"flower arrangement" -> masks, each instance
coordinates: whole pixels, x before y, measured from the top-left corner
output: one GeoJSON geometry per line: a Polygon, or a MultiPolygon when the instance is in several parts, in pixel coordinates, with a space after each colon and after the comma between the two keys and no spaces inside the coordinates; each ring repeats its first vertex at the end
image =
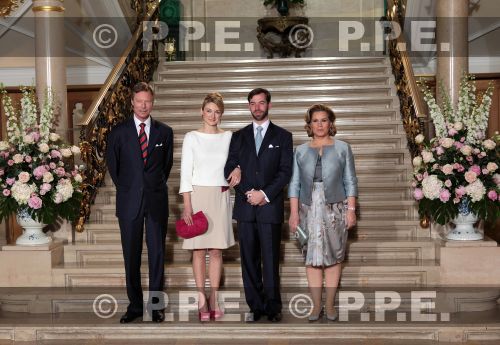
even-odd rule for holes
{"type": "Polygon", "coordinates": [[[33,219],[46,224],[53,224],[59,217],[68,220],[73,221],[79,213],[80,203],[82,196],[80,189],[82,177],[80,169],[70,163],[72,156],[81,152],[77,146],[70,146],[64,143],[58,134],[53,131],[54,115],[54,103],[49,89],[46,94],[41,112],[37,110],[35,93],[33,88],[21,88],[22,94],[20,110],[16,111],[6,91],[2,88],[2,98],[6,117],[7,141],[0,141],[0,221],[14,213],[28,213],[33,219]]]}
{"type": "Polygon", "coordinates": [[[419,147],[421,153],[413,159],[414,172],[412,184],[414,197],[419,203],[419,214],[421,218],[427,216],[442,226],[457,216],[460,208],[467,208],[481,219],[494,220],[500,216],[500,152],[499,148],[500,138],[498,132],[491,138],[485,138],[493,89],[491,85],[482,96],[482,101],[477,97],[475,83],[472,76],[464,75],[461,80],[458,105],[455,110],[447,96],[442,104],[438,105],[429,88],[423,87],[424,97],[435,125],[436,137],[428,142],[421,133],[414,138],[419,147]]]}

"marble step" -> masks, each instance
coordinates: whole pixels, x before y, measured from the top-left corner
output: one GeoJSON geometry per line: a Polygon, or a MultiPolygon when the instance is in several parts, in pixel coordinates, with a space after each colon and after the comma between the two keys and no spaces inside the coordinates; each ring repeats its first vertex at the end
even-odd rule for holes
{"type": "Polygon", "coordinates": [[[173,84],[181,88],[185,88],[190,90],[190,88],[203,90],[207,93],[211,90],[218,90],[219,92],[236,87],[246,89],[248,92],[255,87],[257,83],[261,85],[271,85],[271,90],[281,87],[300,84],[306,87],[317,85],[328,85],[332,86],[351,85],[389,85],[393,84],[394,77],[388,73],[377,73],[361,75],[346,75],[324,74],[317,74],[291,75],[286,78],[277,78],[272,75],[260,75],[257,80],[251,75],[234,76],[223,78],[216,76],[205,76],[203,79],[193,78],[192,74],[175,76],[171,75],[162,75],[160,72],[159,79],[154,82],[155,89],[155,93],[161,93],[165,90],[171,89],[173,84]]]}
{"type": "MultiPolygon", "coordinates": [[[[367,262],[375,260],[402,260],[435,259],[435,242],[429,239],[412,239],[396,240],[390,239],[364,240],[354,239],[348,241],[348,259],[367,262]]],[[[102,263],[107,262],[112,263],[123,262],[121,243],[97,244],[90,244],[76,243],[70,244],[64,246],[64,262],[68,263],[72,262],[79,263],[83,266],[98,262],[102,263]]],[[[168,241],[165,248],[167,257],[165,262],[182,263],[189,263],[191,258],[191,254],[189,250],[182,249],[182,240],[168,241]]],[[[296,240],[288,240],[281,243],[281,258],[282,262],[291,263],[297,263],[299,266],[303,261],[303,257],[296,240]]],[[[234,246],[223,251],[224,262],[240,262],[239,242],[234,246]]],[[[143,263],[147,263],[147,246],[143,242],[143,263]]]]}
{"type": "MultiPolygon", "coordinates": [[[[275,87],[268,89],[272,94],[272,101],[283,99],[287,99],[292,95],[300,95],[300,97],[323,96],[335,96],[340,97],[344,95],[355,96],[360,97],[367,94],[382,96],[386,96],[391,95],[392,85],[378,85],[337,85],[333,86],[325,85],[318,85],[305,87],[302,85],[297,86],[287,85],[280,87],[275,87]]],[[[179,100],[184,100],[187,102],[201,102],[207,93],[206,87],[200,88],[187,87],[183,88],[168,84],[158,90],[155,97],[155,101],[174,99],[179,100]]],[[[249,89],[245,87],[231,87],[233,88],[217,89],[223,96],[225,102],[233,100],[242,100],[246,102],[249,89]]]]}
{"type": "MultiPolygon", "coordinates": [[[[389,178],[383,179],[376,175],[370,177],[358,176],[358,203],[361,203],[365,200],[381,199],[386,200],[409,200],[413,199],[412,192],[410,188],[410,182],[406,181],[396,181],[391,185],[389,178]],[[381,181],[379,182],[372,182],[374,181],[381,181]]],[[[98,194],[94,203],[94,208],[99,207],[99,205],[106,205],[115,204],[116,191],[114,187],[101,187],[102,190],[98,194]]],[[[169,182],[169,192],[176,200],[179,187],[179,176],[175,177],[172,177],[169,182]]],[[[234,199],[234,192],[232,196],[234,199]]]]}
{"type": "MultiPolygon", "coordinates": [[[[335,136],[338,140],[342,140],[350,144],[353,152],[369,149],[374,150],[397,150],[406,149],[407,143],[407,139],[403,137],[400,132],[402,129],[400,126],[395,124],[394,126],[378,127],[360,127],[359,129],[354,127],[345,128],[335,136]]],[[[295,147],[310,140],[304,128],[304,121],[299,124],[293,124],[287,123],[285,128],[293,133],[293,146],[295,147]]],[[[186,132],[191,131],[194,126],[181,130],[174,128],[174,153],[181,154],[182,150],[182,145],[184,138],[186,132]]],[[[230,130],[234,132],[240,129],[241,127],[230,128],[230,126],[226,126],[225,130],[230,130]]],[[[276,123],[278,126],[283,124],[276,123]]],[[[342,129],[338,128],[339,132],[342,129]]]]}
{"type": "Polygon", "coordinates": [[[221,79],[239,77],[252,77],[257,85],[260,81],[260,77],[268,78],[272,75],[276,79],[285,79],[304,75],[308,76],[335,75],[372,75],[376,74],[381,75],[385,75],[391,72],[390,66],[384,60],[382,63],[372,62],[363,63],[329,64],[325,64],[314,66],[306,64],[294,66],[285,63],[271,67],[265,64],[261,66],[242,66],[237,68],[221,65],[217,65],[201,67],[196,68],[196,74],[193,74],[192,66],[186,65],[185,68],[164,68],[158,71],[158,80],[168,82],[169,78],[198,79],[202,79],[216,77],[221,79]],[[268,70],[272,67],[272,71],[268,70]]]}
{"type": "MultiPolygon", "coordinates": [[[[364,261],[349,260],[343,263],[342,280],[342,286],[423,286],[438,281],[439,271],[439,265],[436,260],[375,260],[368,263],[364,261]]],[[[122,263],[94,263],[83,266],[78,263],[65,263],[52,268],[52,286],[61,287],[74,287],[125,286],[125,275],[122,263]]],[[[165,286],[172,287],[186,288],[195,286],[191,265],[187,264],[173,263],[165,265],[165,286]]],[[[285,288],[292,287],[307,287],[307,281],[305,273],[305,267],[301,265],[284,263],[280,267],[281,286],[285,288]]],[[[223,281],[222,287],[242,287],[241,270],[239,263],[228,263],[224,265],[223,281]]],[[[148,276],[146,268],[142,274],[142,285],[147,286],[148,276]]]]}
{"type": "MultiPolygon", "coordinates": [[[[412,191],[410,187],[410,183],[406,181],[394,182],[380,181],[380,183],[376,177],[369,179],[359,179],[358,184],[358,204],[362,204],[366,200],[412,200],[412,191]]],[[[101,187],[95,201],[95,205],[108,205],[115,204],[116,190],[114,187],[109,187],[101,187]]],[[[169,193],[175,195],[177,194],[179,186],[179,176],[170,178],[169,183],[169,193]]],[[[232,195],[234,198],[234,191],[232,195]]]]}
{"type": "Polygon", "coordinates": [[[222,60],[185,61],[175,61],[163,62],[159,67],[159,71],[166,70],[186,70],[190,71],[205,68],[205,69],[216,68],[242,69],[249,68],[262,67],[273,68],[287,66],[292,69],[294,66],[305,67],[312,67],[328,65],[328,66],[337,65],[355,65],[372,64],[389,65],[389,60],[383,56],[372,57],[368,56],[363,57],[359,57],[336,57],[292,58],[266,59],[222,60]]]}
{"type": "MultiPolygon", "coordinates": [[[[401,119],[398,109],[393,108],[389,109],[385,107],[380,108],[372,107],[360,107],[356,108],[352,107],[346,107],[339,110],[335,105],[334,109],[336,117],[336,125],[349,124],[356,124],[361,123],[370,126],[376,124],[396,122],[402,124],[401,119]]],[[[200,121],[200,116],[201,98],[197,104],[188,104],[186,108],[178,109],[171,109],[166,105],[159,105],[155,104],[153,111],[154,117],[173,126],[177,125],[182,126],[183,123],[191,121],[195,123],[200,121]],[[182,117],[182,122],[175,121],[182,117]]],[[[272,115],[273,122],[291,120],[296,121],[301,116],[302,121],[307,108],[302,109],[292,108],[273,108],[272,115]]],[[[242,126],[249,123],[251,119],[247,105],[235,105],[229,108],[226,108],[223,120],[220,127],[224,128],[228,124],[225,118],[237,118],[241,117],[242,126]]],[[[194,125],[192,129],[197,129],[194,125]]]]}
{"type": "MultiPolygon", "coordinates": [[[[402,139],[401,135],[404,131],[403,126],[400,120],[387,120],[382,123],[379,119],[374,119],[363,121],[355,121],[348,119],[335,120],[337,131],[336,138],[340,138],[344,137],[356,139],[355,134],[365,136],[368,134],[375,135],[380,135],[379,140],[387,139],[382,135],[391,134],[398,134],[400,139],[402,139]]],[[[293,133],[294,137],[299,137],[303,139],[308,139],[305,134],[301,133],[304,129],[305,122],[304,119],[305,110],[303,114],[296,114],[287,118],[283,118],[273,119],[273,123],[283,127],[293,133]]],[[[184,118],[182,122],[172,122],[169,126],[173,129],[176,140],[180,135],[182,136],[187,132],[201,128],[200,112],[191,118],[184,118]]],[[[229,122],[220,127],[226,130],[236,131],[242,128],[238,123],[234,123],[238,116],[229,113],[223,114],[223,120],[229,122]]],[[[249,114],[244,114],[241,122],[247,121],[249,124],[249,114]]]]}
{"type": "MultiPolygon", "coordinates": [[[[94,301],[104,299],[104,295],[110,298],[109,303],[113,303],[111,296],[116,302],[116,312],[120,315],[127,309],[128,301],[125,289],[118,287],[103,287],[99,288],[87,287],[71,288],[4,288],[0,288],[0,309],[3,314],[12,313],[23,313],[31,318],[41,314],[53,314],[51,315],[74,313],[94,313],[94,301]]],[[[431,312],[475,312],[495,309],[498,290],[491,287],[477,288],[443,287],[408,288],[404,287],[398,287],[393,290],[401,300],[397,312],[410,312],[412,305],[412,293],[422,291],[422,289],[435,292],[435,307],[427,310],[431,312]],[[452,306],[450,302],[454,302],[452,306]]],[[[167,295],[166,310],[177,314],[192,312],[187,304],[196,303],[198,298],[197,293],[191,289],[168,288],[163,292],[167,295]]],[[[363,296],[364,302],[358,312],[372,313],[378,311],[376,306],[385,303],[376,297],[386,293],[388,289],[370,288],[358,288],[354,289],[348,288],[339,289],[339,295],[347,295],[354,292],[363,296]]],[[[244,293],[241,289],[223,288],[219,291],[219,304],[226,306],[226,313],[244,313],[248,311],[244,293]],[[232,307],[229,303],[237,304],[232,307]]],[[[281,290],[283,305],[283,313],[286,318],[293,316],[293,301],[296,296],[309,295],[308,289],[300,288],[287,288],[281,290]]],[[[346,302],[337,300],[336,304],[339,310],[344,310],[346,302]]],[[[309,308],[312,306],[306,302],[302,307],[309,308]]]]}
{"type": "MultiPolygon", "coordinates": [[[[387,219],[416,219],[416,202],[413,200],[366,200],[359,208],[359,219],[378,219],[381,217],[387,217],[387,219]]],[[[93,209],[90,220],[100,222],[114,221],[115,217],[115,205],[111,204],[107,205],[101,205],[93,209]]],[[[172,193],[171,195],[178,198],[174,200],[170,200],[169,206],[169,214],[173,217],[179,217],[181,212],[182,202],[181,196],[172,193]]]]}
{"type": "MultiPolygon", "coordinates": [[[[314,103],[326,103],[335,108],[342,107],[384,107],[388,109],[393,107],[400,103],[397,97],[392,95],[382,96],[373,96],[369,95],[355,96],[350,95],[336,96],[316,96],[298,97],[291,94],[288,98],[272,99],[273,108],[283,108],[292,107],[304,111],[314,103]]],[[[155,102],[155,108],[152,113],[154,117],[159,106],[168,106],[168,109],[178,110],[180,108],[185,108],[189,106],[184,100],[172,99],[163,99],[158,96],[155,102]]],[[[233,106],[242,108],[248,106],[245,98],[241,99],[233,99],[225,100],[224,102],[228,112],[232,109],[233,106]]],[[[196,103],[191,103],[193,111],[199,110],[202,99],[198,99],[196,103]]]]}
{"type": "MultiPolygon", "coordinates": [[[[393,220],[386,218],[387,219],[365,220],[359,220],[357,227],[351,231],[352,237],[360,239],[385,239],[390,238],[395,239],[408,240],[414,238],[429,238],[430,234],[429,229],[422,229],[417,220],[393,220]]],[[[81,233],[76,233],[76,241],[79,243],[101,244],[116,243],[121,243],[118,221],[116,220],[105,223],[89,223],[85,224],[85,231],[81,233]]],[[[176,219],[173,217],[169,217],[169,229],[167,234],[168,240],[177,240],[173,224],[176,219]]],[[[283,226],[283,238],[288,240],[289,234],[286,223],[283,226]]],[[[237,234],[237,229],[234,224],[235,230],[235,234],[237,234]]]]}
{"type": "MultiPolygon", "coordinates": [[[[364,126],[360,124],[347,124],[342,127],[337,126],[337,133],[334,138],[348,142],[352,146],[353,150],[358,149],[363,149],[366,145],[370,145],[373,149],[380,148],[384,148],[384,145],[396,143],[401,144],[405,143],[405,148],[407,143],[407,139],[401,135],[403,128],[401,124],[397,123],[389,123],[385,125],[364,126]]],[[[279,123],[282,121],[273,121],[276,125],[280,126],[293,133],[293,141],[294,147],[311,140],[304,128],[305,123],[303,119],[297,119],[292,121],[284,121],[284,123],[279,123]]],[[[174,147],[178,149],[181,148],[185,133],[198,129],[202,126],[199,120],[197,124],[196,122],[172,126],[174,133],[174,147]]],[[[235,132],[242,128],[233,122],[223,129],[235,132]]],[[[392,146],[389,148],[402,148],[392,146]]]]}
{"type": "MultiPolygon", "coordinates": [[[[359,148],[358,146],[352,145],[352,149],[356,164],[356,171],[358,171],[358,167],[362,167],[369,166],[370,168],[374,166],[386,166],[386,167],[405,164],[411,164],[410,155],[408,150],[404,148],[395,149],[373,148],[359,148]]],[[[180,170],[181,154],[181,144],[179,143],[174,150],[174,161],[172,171],[173,176],[180,170]]]]}
{"type": "Polygon", "coordinates": [[[16,339],[31,342],[26,345],[64,345],[70,343],[75,345],[102,344],[142,344],[146,345],[195,344],[205,345],[214,344],[226,345],[231,344],[251,345],[260,344],[293,344],[313,343],[319,345],[335,344],[340,345],[361,345],[374,344],[397,345],[438,345],[444,342],[462,342],[466,345],[496,345],[500,340],[500,327],[496,318],[491,316],[489,312],[485,312],[487,321],[480,323],[474,316],[466,318],[470,323],[465,322],[451,323],[445,319],[441,321],[438,313],[436,322],[397,322],[395,313],[392,313],[391,321],[382,322],[359,322],[360,318],[359,313],[348,322],[328,322],[324,320],[311,324],[306,319],[285,318],[279,325],[265,321],[247,325],[242,321],[245,315],[237,315],[239,322],[200,323],[194,315],[188,321],[180,322],[175,318],[160,325],[144,322],[139,322],[124,326],[119,324],[120,313],[107,321],[92,315],[70,317],[66,315],[64,319],[47,320],[47,316],[40,317],[27,325],[20,322],[12,322],[1,329],[2,339],[9,345],[16,339]]]}
{"type": "MultiPolygon", "coordinates": [[[[393,167],[377,166],[372,167],[369,169],[365,169],[357,171],[357,175],[359,183],[376,181],[381,182],[405,182],[409,187],[412,174],[413,174],[413,169],[411,165],[402,164],[393,167]]],[[[105,193],[116,190],[109,174],[105,174],[104,186],[99,188],[99,193],[105,193]]],[[[169,176],[169,184],[178,185],[179,183],[179,174],[169,176]]]]}

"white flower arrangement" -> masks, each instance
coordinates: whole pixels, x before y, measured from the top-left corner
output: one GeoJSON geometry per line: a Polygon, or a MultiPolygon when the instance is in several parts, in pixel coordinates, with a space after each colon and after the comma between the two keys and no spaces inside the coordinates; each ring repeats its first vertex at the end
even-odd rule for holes
{"type": "Polygon", "coordinates": [[[424,95],[435,127],[436,137],[427,142],[421,133],[415,137],[415,143],[419,146],[420,154],[413,159],[414,177],[412,184],[415,199],[419,202],[419,213],[421,217],[428,217],[440,224],[445,224],[459,214],[459,204],[464,204],[481,219],[494,220],[500,216],[500,181],[498,171],[500,164],[500,134],[485,140],[493,88],[489,85],[480,102],[476,94],[476,87],[471,75],[464,75],[461,81],[458,104],[454,108],[445,92],[444,102],[439,106],[428,87],[423,87],[424,95]]]}
{"type": "Polygon", "coordinates": [[[2,96],[7,122],[7,141],[0,141],[0,221],[14,213],[27,211],[30,216],[46,224],[54,223],[58,217],[72,221],[78,217],[82,195],[80,189],[82,181],[81,168],[71,165],[72,156],[80,153],[79,147],[64,144],[59,135],[53,131],[55,105],[50,90],[47,91],[41,111],[37,111],[35,91],[31,88],[21,88],[22,96],[20,104],[20,110],[16,111],[6,91],[2,89],[2,96]]]}

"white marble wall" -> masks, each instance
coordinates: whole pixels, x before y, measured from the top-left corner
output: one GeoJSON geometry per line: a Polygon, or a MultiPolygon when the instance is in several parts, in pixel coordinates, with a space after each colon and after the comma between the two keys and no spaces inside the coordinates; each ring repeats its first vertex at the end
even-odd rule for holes
{"type": "MultiPolygon", "coordinates": [[[[204,36],[198,40],[190,39],[185,47],[187,60],[223,59],[244,59],[263,58],[267,55],[262,50],[256,37],[257,19],[264,17],[273,17],[278,16],[276,9],[263,6],[263,0],[182,0],[183,8],[183,16],[185,20],[195,20],[202,23],[197,30],[205,29],[204,36]],[[215,19],[240,21],[240,28],[229,29],[225,31],[237,32],[239,38],[226,38],[225,43],[240,44],[239,52],[229,52],[225,49],[215,49],[215,37],[219,37],[214,27],[215,19]],[[209,51],[203,51],[202,42],[212,42],[209,51]],[[245,51],[245,43],[252,43],[254,48],[250,51],[245,51]]],[[[290,15],[308,17],[314,33],[314,40],[304,56],[309,57],[351,55],[352,52],[339,52],[339,20],[366,20],[371,22],[365,25],[365,34],[362,41],[355,42],[350,46],[350,50],[360,52],[360,42],[372,42],[371,49],[375,50],[374,43],[374,26],[373,19],[379,19],[383,14],[384,0],[306,0],[306,5],[302,7],[291,7],[290,15]]],[[[194,28],[188,28],[191,32],[194,28]]],[[[375,51],[373,55],[379,55],[375,51]]]]}

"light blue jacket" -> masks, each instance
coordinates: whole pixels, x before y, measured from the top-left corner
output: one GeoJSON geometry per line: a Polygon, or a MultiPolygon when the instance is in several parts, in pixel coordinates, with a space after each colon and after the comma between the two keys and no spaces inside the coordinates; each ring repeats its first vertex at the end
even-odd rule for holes
{"type": "MultiPolygon", "coordinates": [[[[322,176],[325,192],[326,203],[334,203],[343,201],[349,196],[357,196],[358,194],[354,158],[349,144],[340,140],[335,139],[334,144],[329,146],[324,146],[322,154],[322,176]]],[[[299,198],[299,202],[310,206],[312,197],[313,181],[316,164],[319,153],[318,149],[311,148],[308,142],[297,147],[294,152],[293,169],[292,177],[288,189],[288,194],[289,198],[295,197],[299,198]]]]}

